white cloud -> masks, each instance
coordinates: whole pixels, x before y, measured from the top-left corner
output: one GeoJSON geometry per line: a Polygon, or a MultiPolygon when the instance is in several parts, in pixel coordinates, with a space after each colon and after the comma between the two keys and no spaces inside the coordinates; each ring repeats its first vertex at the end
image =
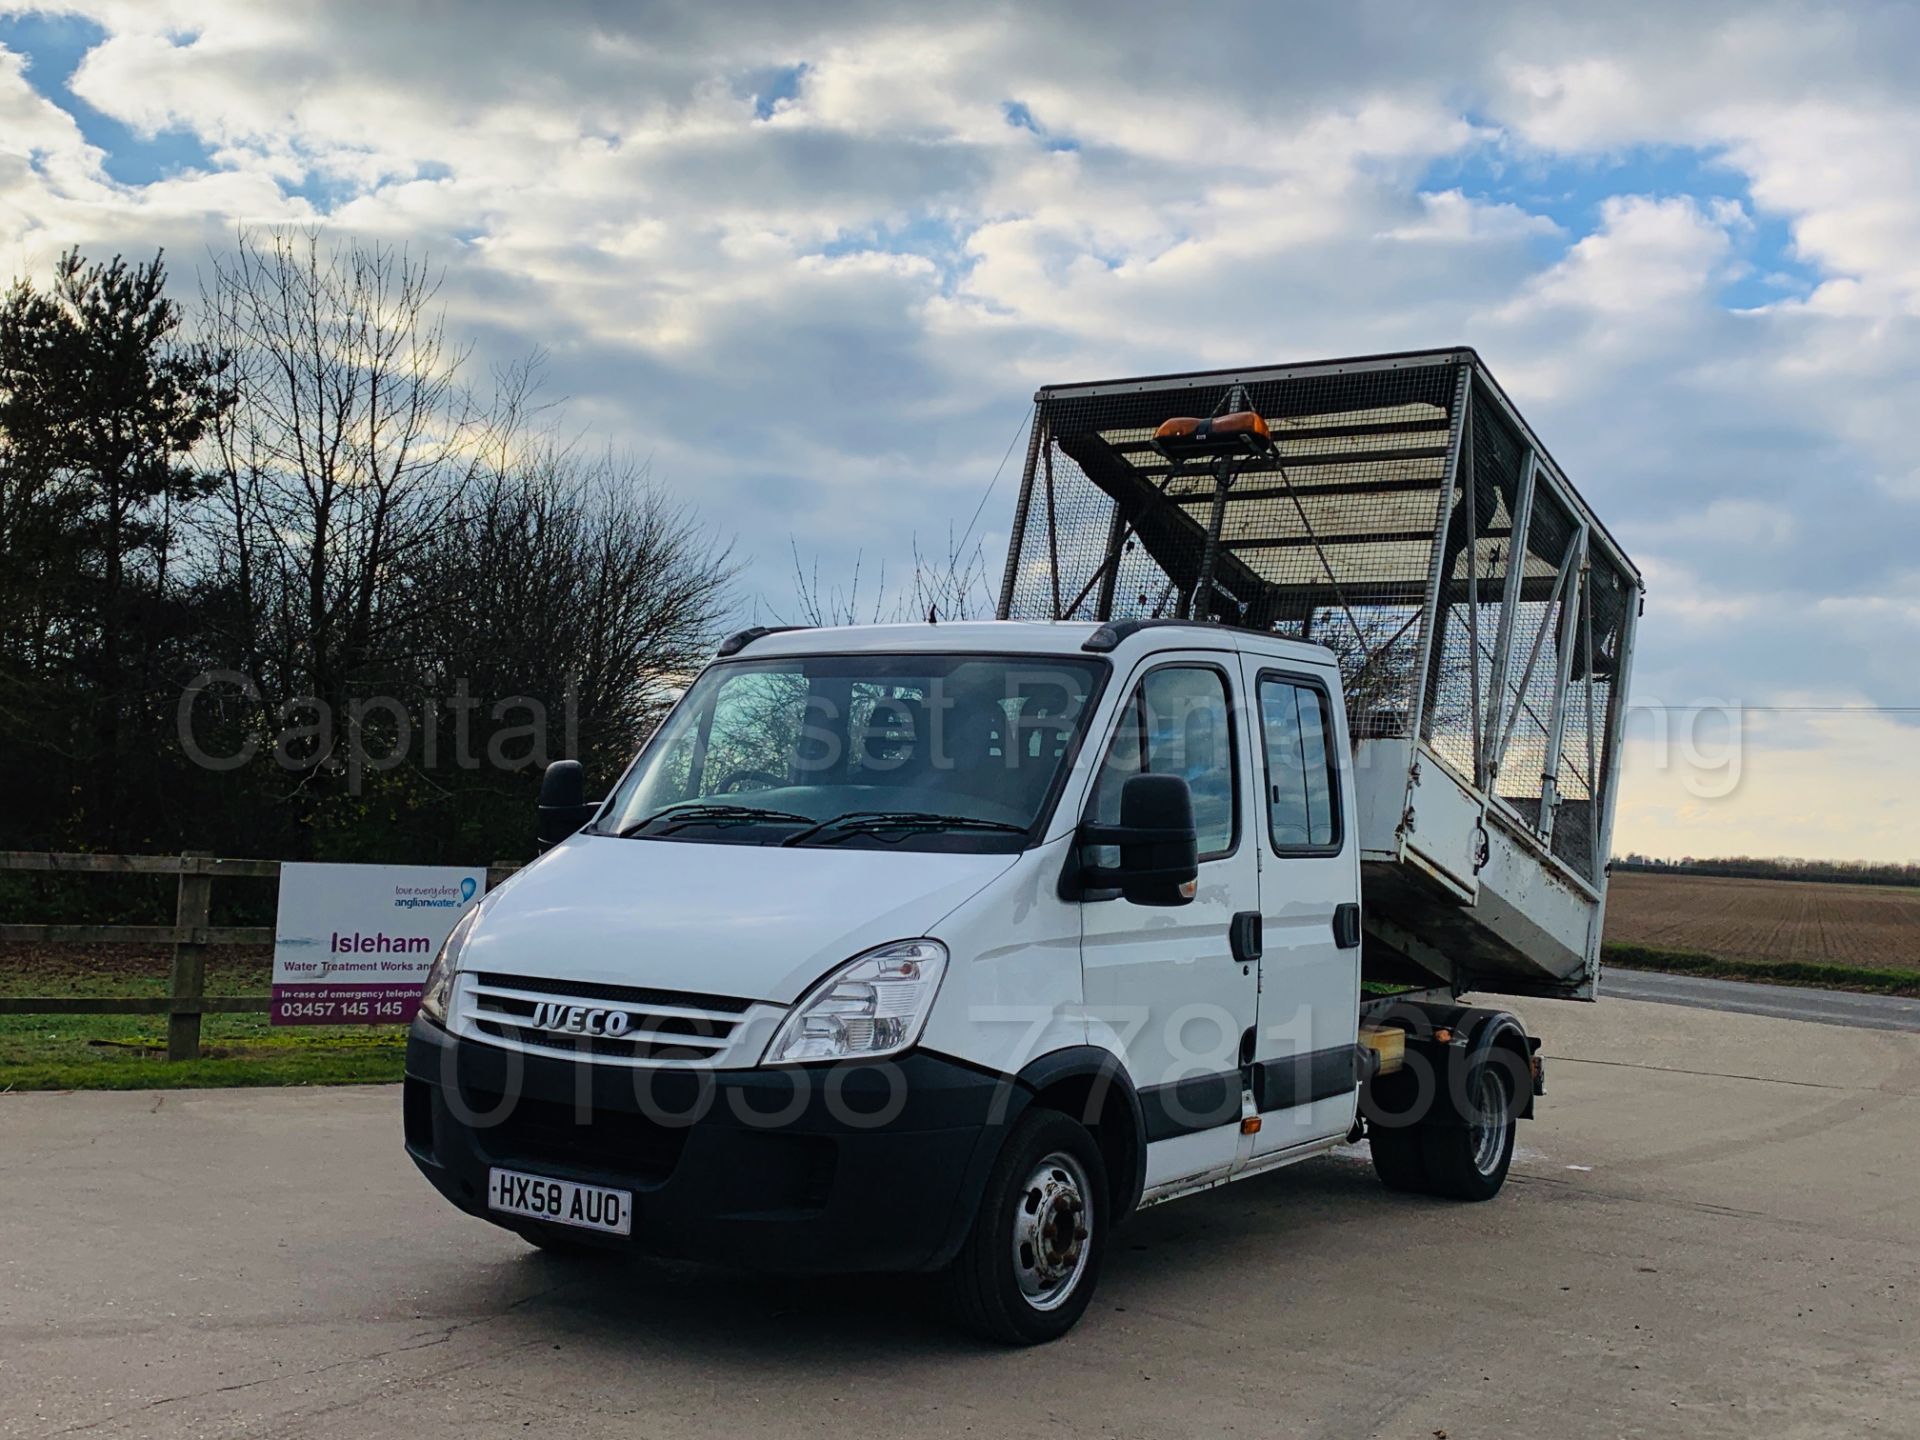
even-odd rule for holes
{"type": "Polygon", "coordinates": [[[1747,551],[1778,552],[1792,540],[1798,527],[1794,516],[1788,508],[1779,504],[1734,498],[1717,499],[1695,515],[1677,517],[1674,528],[1691,543],[1702,547],[1731,546],[1747,551]]]}
{"type": "Polygon", "coordinates": [[[1550,237],[1562,234],[1562,227],[1548,216],[1532,214],[1512,203],[1485,204],[1469,199],[1459,188],[1427,193],[1419,196],[1425,211],[1418,219],[1398,225],[1386,232],[1386,238],[1398,240],[1426,240],[1455,243],[1485,238],[1550,237]]]}
{"type": "Polygon", "coordinates": [[[1674,309],[1704,302],[1715,271],[1725,263],[1730,251],[1725,217],[1704,211],[1693,199],[1655,199],[1631,195],[1608,198],[1601,208],[1601,227],[1574,245],[1564,259],[1533,281],[1517,305],[1522,310],[1533,307],[1602,317],[1618,315],[1640,325],[1674,319],[1674,309]]]}
{"type": "MultiPolygon", "coordinates": [[[[479,364],[546,347],[554,386],[594,438],[654,455],[659,475],[740,535],[768,597],[786,600],[789,534],[832,569],[965,524],[1034,385],[1063,378],[1473,342],[1650,576],[1642,655],[1648,683],[1751,695],[1793,681],[1912,698],[1878,634],[1905,629],[1920,491],[1907,430],[1920,363],[1920,88],[1909,73],[1920,21],[1912,8],[1623,0],[1602,10],[1472,3],[1426,14],[1383,0],[1326,8],[1227,3],[1200,15],[1147,3],[916,11],[885,3],[597,6],[476,0],[453,11],[363,0],[293,7],[229,0],[74,0],[103,30],[70,83],[82,99],[156,145],[185,136],[208,158],[152,184],[120,184],[54,96],[60,83],[0,49],[0,269],[39,269],[68,244],[135,253],[163,244],[182,273],[241,223],[312,220],[424,248],[444,264],[451,326],[480,338],[479,364]]],[[[1013,485],[1005,478],[981,529],[1000,534],[1013,485]]]]}

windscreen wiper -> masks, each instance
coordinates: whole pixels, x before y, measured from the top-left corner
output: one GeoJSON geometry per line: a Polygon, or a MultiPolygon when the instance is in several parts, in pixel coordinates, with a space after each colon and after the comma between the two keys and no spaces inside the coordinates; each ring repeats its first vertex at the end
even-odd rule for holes
{"type": "Polygon", "coordinates": [[[724,803],[689,801],[667,806],[617,831],[618,838],[630,838],[655,823],[666,821],[661,833],[687,824],[715,824],[760,822],[793,823],[810,826],[815,823],[811,816],[769,808],[724,803]]]}
{"type": "Polygon", "coordinates": [[[948,829],[957,830],[981,830],[1022,834],[1028,833],[1028,826],[969,816],[910,811],[853,811],[821,821],[783,840],[782,846],[794,845],[826,832],[833,832],[823,843],[835,843],[855,833],[875,833],[888,830],[919,831],[948,829]]]}

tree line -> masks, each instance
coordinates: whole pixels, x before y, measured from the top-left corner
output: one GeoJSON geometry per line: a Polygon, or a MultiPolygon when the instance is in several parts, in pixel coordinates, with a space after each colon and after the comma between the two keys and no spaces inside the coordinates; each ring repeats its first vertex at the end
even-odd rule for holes
{"type": "Polygon", "coordinates": [[[1920,864],[1909,862],[1887,862],[1856,860],[1813,860],[1788,857],[1770,858],[1760,857],[1686,858],[1666,860],[1631,853],[1612,861],[1613,870],[1738,878],[1920,887],[1920,864]]]}
{"type": "Polygon", "coordinates": [[[548,759],[577,756],[610,779],[649,730],[678,684],[708,656],[736,572],[725,542],[652,482],[645,466],[570,447],[538,391],[538,356],[477,381],[469,347],[448,333],[433,270],[404,251],[304,232],[249,233],[216,257],[190,308],[172,298],[164,262],[63,256],[45,281],[17,278],[0,303],[0,848],[164,853],[184,848],[283,858],[473,863],[528,854],[538,773],[548,759]]]}

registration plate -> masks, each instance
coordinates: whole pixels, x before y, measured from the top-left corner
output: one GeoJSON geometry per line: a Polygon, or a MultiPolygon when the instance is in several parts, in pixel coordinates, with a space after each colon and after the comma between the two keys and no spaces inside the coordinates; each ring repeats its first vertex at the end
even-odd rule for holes
{"type": "Polygon", "coordinates": [[[494,1168],[490,1170],[488,1207],[495,1211],[573,1227],[624,1236],[632,1234],[632,1192],[494,1168]]]}

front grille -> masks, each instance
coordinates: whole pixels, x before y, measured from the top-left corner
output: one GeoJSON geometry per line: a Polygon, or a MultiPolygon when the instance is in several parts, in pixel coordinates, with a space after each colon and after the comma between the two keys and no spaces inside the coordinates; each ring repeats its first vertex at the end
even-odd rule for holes
{"type": "Polygon", "coordinates": [[[518,1162],[582,1169],[597,1174],[614,1173],[642,1185],[663,1183],[671,1174],[685,1144],[688,1127],[664,1124],[637,1112],[583,1107],[521,1095],[509,1100],[503,1092],[467,1085],[462,1092],[464,1102],[478,1119],[472,1131],[479,1146],[492,1162],[511,1167],[518,1162]]]}
{"type": "Polygon", "coordinates": [[[518,976],[495,972],[477,972],[463,992],[463,1017],[483,1036],[530,1052],[572,1058],[587,1056],[634,1062],[695,1064],[716,1063],[729,1051],[746,1013],[757,1003],[751,999],[605,983],[518,976]],[[535,1025],[543,1006],[582,1006],[624,1017],[622,1034],[593,1034],[535,1025]]]}
{"type": "Polygon", "coordinates": [[[474,1023],[479,1031],[490,1038],[508,1041],[520,1046],[558,1055],[588,1055],[640,1060],[675,1061],[699,1061],[713,1058],[720,1051],[696,1045],[653,1040],[648,1038],[565,1035],[476,1018],[474,1023]]]}
{"type": "Polygon", "coordinates": [[[539,993],[542,998],[583,999],[635,1007],[657,1006],[688,1007],[736,1014],[744,1012],[754,1004],[754,1000],[701,992],[684,992],[616,984],[545,978],[519,977],[496,972],[480,972],[474,977],[481,987],[512,989],[539,993]]]}

